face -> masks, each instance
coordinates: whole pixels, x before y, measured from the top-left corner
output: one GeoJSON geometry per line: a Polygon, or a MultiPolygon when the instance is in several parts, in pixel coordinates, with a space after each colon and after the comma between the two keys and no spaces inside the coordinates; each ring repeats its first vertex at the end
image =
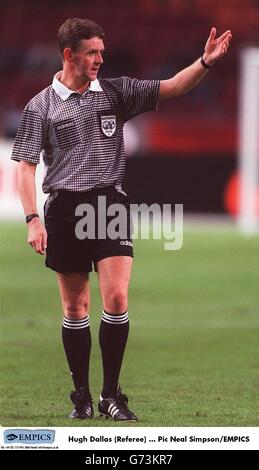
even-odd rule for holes
{"type": "Polygon", "coordinates": [[[81,40],[80,48],[76,52],[72,52],[69,48],[70,54],[70,60],[74,67],[74,72],[75,76],[83,82],[87,83],[86,82],[95,80],[97,76],[100,67],[103,62],[103,57],[104,47],[103,40],[97,37],[93,37],[95,38],[81,40]]]}

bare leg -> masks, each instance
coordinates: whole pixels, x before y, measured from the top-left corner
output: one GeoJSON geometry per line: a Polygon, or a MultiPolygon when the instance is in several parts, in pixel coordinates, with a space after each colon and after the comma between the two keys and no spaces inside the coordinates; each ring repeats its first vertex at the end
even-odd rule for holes
{"type": "Polygon", "coordinates": [[[106,258],[97,263],[98,276],[99,280],[99,284],[104,311],[115,314],[119,314],[127,311],[128,305],[128,291],[132,268],[133,258],[128,256],[116,256],[112,257],[106,258]]]}
{"type": "Polygon", "coordinates": [[[88,273],[70,273],[66,274],[62,273],[57,273],[57,276],[60,292],[64,315],[65,316],[70,319],[79,319],[83,318],[88,314],[90,302],[89,282],[88,273]]]}

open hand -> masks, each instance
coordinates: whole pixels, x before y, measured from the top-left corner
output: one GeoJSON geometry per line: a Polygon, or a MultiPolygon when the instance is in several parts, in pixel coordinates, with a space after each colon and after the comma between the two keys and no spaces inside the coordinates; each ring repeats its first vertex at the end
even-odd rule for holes
{"type": "Polygon", "coordinates": [[[222,58],[227,52],[230,42],[232,38],[232,34],[230,30],[228,30],[221,35],[217,39],[216,36],[217,32],[215,27],[212,27],[210,34],[205,46],[205,51],[203,57],[205,62],[209,65],[211,65],[222,58]]]}

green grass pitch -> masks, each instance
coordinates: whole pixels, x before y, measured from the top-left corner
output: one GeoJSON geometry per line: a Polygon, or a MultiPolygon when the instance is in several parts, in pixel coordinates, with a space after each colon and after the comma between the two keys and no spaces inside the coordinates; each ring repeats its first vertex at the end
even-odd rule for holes
{"type": "MultiPolygon", "coordinates": [[[[135,241],[135,261],[130,292],[129,309],[131,321],[131,329],[121,379],[122,388],[129,395],[131,407],[140,418],[137,424],[120,424],[126,426],[259,426],[258,405],[258,362],[259,352],[258,329],[258,255],[259,242],[255,237],[245,238],[234,232],[217,232],[188,231],[184,237],[184,247],[179,251],[164,252],[162,240],[135,241]]],[[[101,420],[96,409],[102,381],[102,374],[98,338],[101,305],[95,273],[91,275],[91,325],[93,344],[90,375],[96,415],[92,422],[72,421],[67,417],[72,408],[69,396],[72,385],[62,347],[60,329],[62,315],[55,274],[44,266],[44,259],[34,253],[26,243],[26,226],[18,223],[3,223],[1,229],[1,394],[2,400],[1,425],[6,427],[45,426],[119,426],[116,422],[101,420]]]]}

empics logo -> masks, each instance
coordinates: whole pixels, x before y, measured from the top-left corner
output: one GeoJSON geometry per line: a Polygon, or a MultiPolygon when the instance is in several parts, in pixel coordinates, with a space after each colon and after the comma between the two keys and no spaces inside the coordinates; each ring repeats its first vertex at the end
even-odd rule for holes
{"type": "Polygon", "coordinates": [[[46,443],[51,444],[55,441],[55,431],[51,430],[39,429],[32,430],[30,429],[9,429],[4,431],[4,443],[8,443],[13,442],[11,443],[28,444],[37,444],[41,443],[42,444],[46,443]]]}
{"type": "Polygon", "coordinates": [[[7,441],[12,441],[19,438],[18,437],[16,434],[11,434],[13,433],[9,434],[8,434],[5,436],[7,441]]]}

